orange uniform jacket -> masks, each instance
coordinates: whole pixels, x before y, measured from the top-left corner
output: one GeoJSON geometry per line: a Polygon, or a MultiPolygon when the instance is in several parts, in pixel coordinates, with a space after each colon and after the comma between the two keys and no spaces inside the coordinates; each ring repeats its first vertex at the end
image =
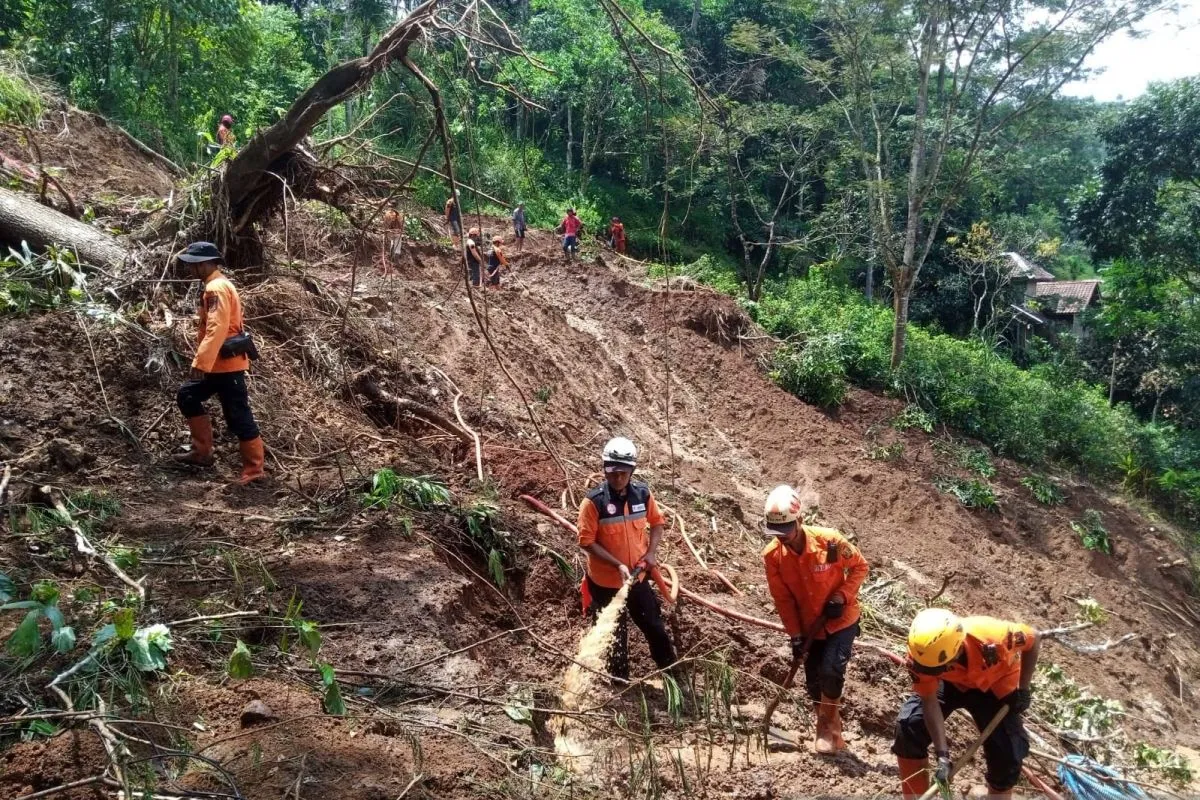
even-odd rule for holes
{"type": "MultiPolygon", "coordinates": [[[[631,570],[649,549],[649,529],[664,524],[664,516],[646,485],[630,482],[623,502],[607,491],[607,484],[602,484],[581,501],[578,520],[578,544],[582,549],[598,543],[631,570]]],[[[608,588],[619,588],[622,584],[620,573],[616,567],[588,553],[588,575],[597,585],[608,588]]]]}
{"type": "Polygon", "coordinates": [[[961,689],[987,691],[1002,699],[1020,687],[1021,654],[1031,649],[1037,641],[1037,631],[1026,625],[985,616],[970,616],[962,619],[965,635],[966,665],[957,660],[947,671],[936,677],[913,672],[914,690],[920,697],[932,697],[937,693],[939,680],[944,680],[961,689]]]}
{"type": "Polygon", "coordinates": [[[828,622],[815,638],[822,639],[828,634],[847,628],[859,619],[858,592],[868,573],[869,567],[861,553],[839,532],[834,529],[804,525],[804,552],[798,555],[776,538],[763,551],[768,585],[774,603],[789,636],[803,635],[813,625],[828,599],[836,592],[846,600],[842,617],[828,622]]]}
{"type": "Polygon", "coordinates": [[[249,370],[249,357],[244,354],[226,358],[220,357],[219,351],[226,338],[242,333],[244,323],[242,308],[238,294],[232,283],[217,270],[208,277],[200,302],[197,352],[192,363],[193,368],[206,372],[222,373],[249,370]]]}

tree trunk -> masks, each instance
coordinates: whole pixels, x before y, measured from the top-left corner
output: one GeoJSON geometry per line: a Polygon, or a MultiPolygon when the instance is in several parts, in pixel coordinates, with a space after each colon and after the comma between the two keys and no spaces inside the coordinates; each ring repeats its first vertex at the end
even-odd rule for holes
{"type": "Polygon", "coordinates": [[[566,156],[566,171],[571,173],[573,166],[573,150],[574,146],[573,119],[572,109],[570,103],[568,102],[566,110],[567,127],[566,156]]]}
{"type": "Polygon", "coordinates": [[[125,263],[127,252],[118,240],[88,225],[50,208],[41,205],[33,199],[0,187],[0,239],[18,249],[22,240],[35,250],[43,250],[52,245],[73,249],[77,253],[80,262],[103,268],[118,269],[125,263]]]}
{"type": "Polygon", "coordinates": [[[905,349],[911,287],[902,283],[895,288],[894,299],[894,323],[892,343],[891,366],[893,370],[897,369],[903,360],[905,349]]]}
{"type": "Polygon", "coordinates": [[[700,16],[701,6],[701,0],[693,0],[692,16],[690,26],[690,33],[694,35],[697,33],[700,16]]]}

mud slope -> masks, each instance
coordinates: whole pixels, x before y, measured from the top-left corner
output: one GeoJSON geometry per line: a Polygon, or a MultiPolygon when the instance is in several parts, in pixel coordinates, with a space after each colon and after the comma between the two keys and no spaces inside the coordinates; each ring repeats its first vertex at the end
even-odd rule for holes
{"type": "MultiPolygon", "coordinates": [[[[1130,709],[1121,722],[1131,739],[1200,746],[1192,689],[1200,675],[1197,630],[1183,618],[1186,576],[1161,528],[1105,493],[1064,478],[1069,503],[1054,510],[1035,504],[1018,482],[1024,470],[998,459],[999,514],[969,512],[932,488],[931,477],[947,470],[926,436],[888,427],[902,406],[892,400],[856,391],[838,416],[826,415],[771,385],[758,362],[768,343],[729,299],[706,291],[666,291],[631,262],[602,257],[564,265],[549,234],[535,231],[501,291],[477,294],[478,321],[444,242],[418,243],[406,249],[394,275],[381,276],[371,255],[354,270],[317,211],[297,209],[284,227],[269,233],[273,278],[243,281],[248,320],[264,341],[251,386],[275,479],[268,489],[230,490],[237,450],[219,430],[221,458],[215,474],[180,473],[165,465],[186,434],[172,404],[188,350],[192,296],[182,290],[109,323],[62,311],[0,322],[0,458],[14,467],[14,488],[0,565],[20,582],[55,579],[82,638],[108,619],[99,601],[123,594],[111,575],[77,555],[65,530],[30,534],[21,504],[41,503],[34,487],[105,492],[121,501],[120,514],[96,525],[96,539],[140,550],[149,599],[137,623],[174,622],[170,677],[150,682],[155,717],[229,772],[247,798],[278,798],[298,786],[305,797],[361,798],[428,797],[530,796],[530,775],[554,775],[543,710],[555,706],[557,683],[583,629],[575,583],[563,576],[550,552],[582,567],[570,536],[516,499],[526,491],[559,509],[565,482],[479,329],[485,327],[580,496],[596,469],[598,448],[610,434],[631,435],[643,449],[643,475],[682,518],[702,554],[746,594],[737,598],[701,571],[674,525],[661,558],[677,566],[687,587],[742,612],[773,618],[759,563],[758,511],[764,492],[779,481],[807,484],[823,521],[854,535],[875,570],[914,597],[932,596],[950,575],[946,596],[958,610],[1011,616],[1042,627],[1072,622],[1082,596],[1096,599],[1109,620],[1086,638],[1139,634],[1114,650],[1084,657],[1053,644],[1045,650],[1072,678],[1130,709]],[[485,559],[462,545],[462,528],[448,511],[361,511],[359,495],[383,465],[407,475],[441,474],[462,502],[493,498],[521,552],[501,591],[488,580],[485,559]],[[303,600],[302,616],[323,624],[321,658],[335,667],[351,711],[344,720],[321,715],[317,678],[295,645],[279,653],[280,621],[292,600],[303,600]],[[474,455],[455,437],[410,417],[396,418],[352,388],[362,380],[456,418],[449,378],[462,392],[459,411],[483,439],[484,486],[474,481],[474,455]],[[1110,558],[1083,550],[1069,525],[1088,508],[1100,510],[1116,551],[1110,558]],[[223,667],[237,638],[254,648],[256,677],[233,681],[223,667]],[[903,456],[891,463],[866,458],[870,442],[904,441],[903,456]],[[274,720],[245,728],[239,715],[255,698],[268,704],[274,720]],[[530,724],[514,721],[515,703],[535,707],[530,724]],[[260,615],[190,621],[238,610],[260,615]]],[[[658,690],[645,692],[660,759],[658,791],[667,796],[763,797],[892,792],[897,777],[888,752],[891,721],[906,686],[903,674],[866,649],[852,661],[846,714],[852,753],[829,761],[802,753],[764,755],[724,731],[689,722],[676,734],[658,690]],[[686,758],[687,788],[668,759],[673,747],[686,758]]],[[[782,635],[738,624],[688,604],[676,620],[682,646],[691,657],[727,661],[735,669],[737,705],[762,704],[786,667],[782,635]]],[[[101,772],[105,758],[92,731],[82,727],[0,752],[0,796],[16,796],[101,772]]],[[[641,702],[635,691],[582,718],[612,755],[578,795],[648,795],[640,737],[622,737],[614,718],[640,719],[641,702]]],[[[16,692],[8,670],[2,715],[55,700],[40,687],[83,655],[42,656],[16,692]]],[[[808,712],[785,704],[776,721],[805,738],[812,735],[808,712]]],[[[888,620],[907,622],[899,605],[882,607],[868,634],[883,639],[888,620]]],[[[179,781],[217,791],[214,775],[194,766],[179,781]]],[[[129,725],[128,733],[168,745],[157,729],[129,725]]],[[[634,635],[635,670],[650,668],[645,648],[634,635]]],[[[84,788],[59,796],[98,797],[84,788]]],[[[3,616],[0,635],[17,622],[3,616]]]]}

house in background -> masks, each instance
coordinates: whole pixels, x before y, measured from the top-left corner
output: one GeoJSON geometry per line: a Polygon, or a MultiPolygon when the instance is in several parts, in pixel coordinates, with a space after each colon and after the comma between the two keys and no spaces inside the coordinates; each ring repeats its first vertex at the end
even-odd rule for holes
{"type": "Polygon", "coordinates": [[[1008,262],[1010,285],[1021,294],[1021,302],[1011,306],[1018,328],[1016,346],[1023,348],[1032,332],[1054,341],[1060,331],[1068,330],[1077,337],[1083,336],[1083,320],[1085,312],[1100,301],[1100,280],[1061,281],[1048,271],[1015,252],[1003,253],[1008,262]]]}

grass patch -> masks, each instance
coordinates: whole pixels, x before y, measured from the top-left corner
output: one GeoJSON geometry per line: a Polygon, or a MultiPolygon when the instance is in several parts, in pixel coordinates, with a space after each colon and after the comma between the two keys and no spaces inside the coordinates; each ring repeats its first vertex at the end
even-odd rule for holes
{"type": "Polygon", "coordinates": [[[27,78],[4,65],[0,64],[0,122],[11,123],[32,126],[37,123],[43,112],[43,107],[40,92],[27,78]]]}
{"type": "Polygon", "coordinates": [[[1051,506],[1057,506],[1066,503],[1065,493],[1053,482],[1046,475],[1032,474],[1022,478],[1020,482],[1033,496],[1040,504],[1051,506]]]}
{"type": "Polygon", "coordinates": [[[960,504],[967,508],[994,511],[998,510],[998,503],[991,485],[984,480],[976,479],[969,480],[951,476],[942,475],[934,478],[933,483],[939,490],[956,498],[960,504]]]}

